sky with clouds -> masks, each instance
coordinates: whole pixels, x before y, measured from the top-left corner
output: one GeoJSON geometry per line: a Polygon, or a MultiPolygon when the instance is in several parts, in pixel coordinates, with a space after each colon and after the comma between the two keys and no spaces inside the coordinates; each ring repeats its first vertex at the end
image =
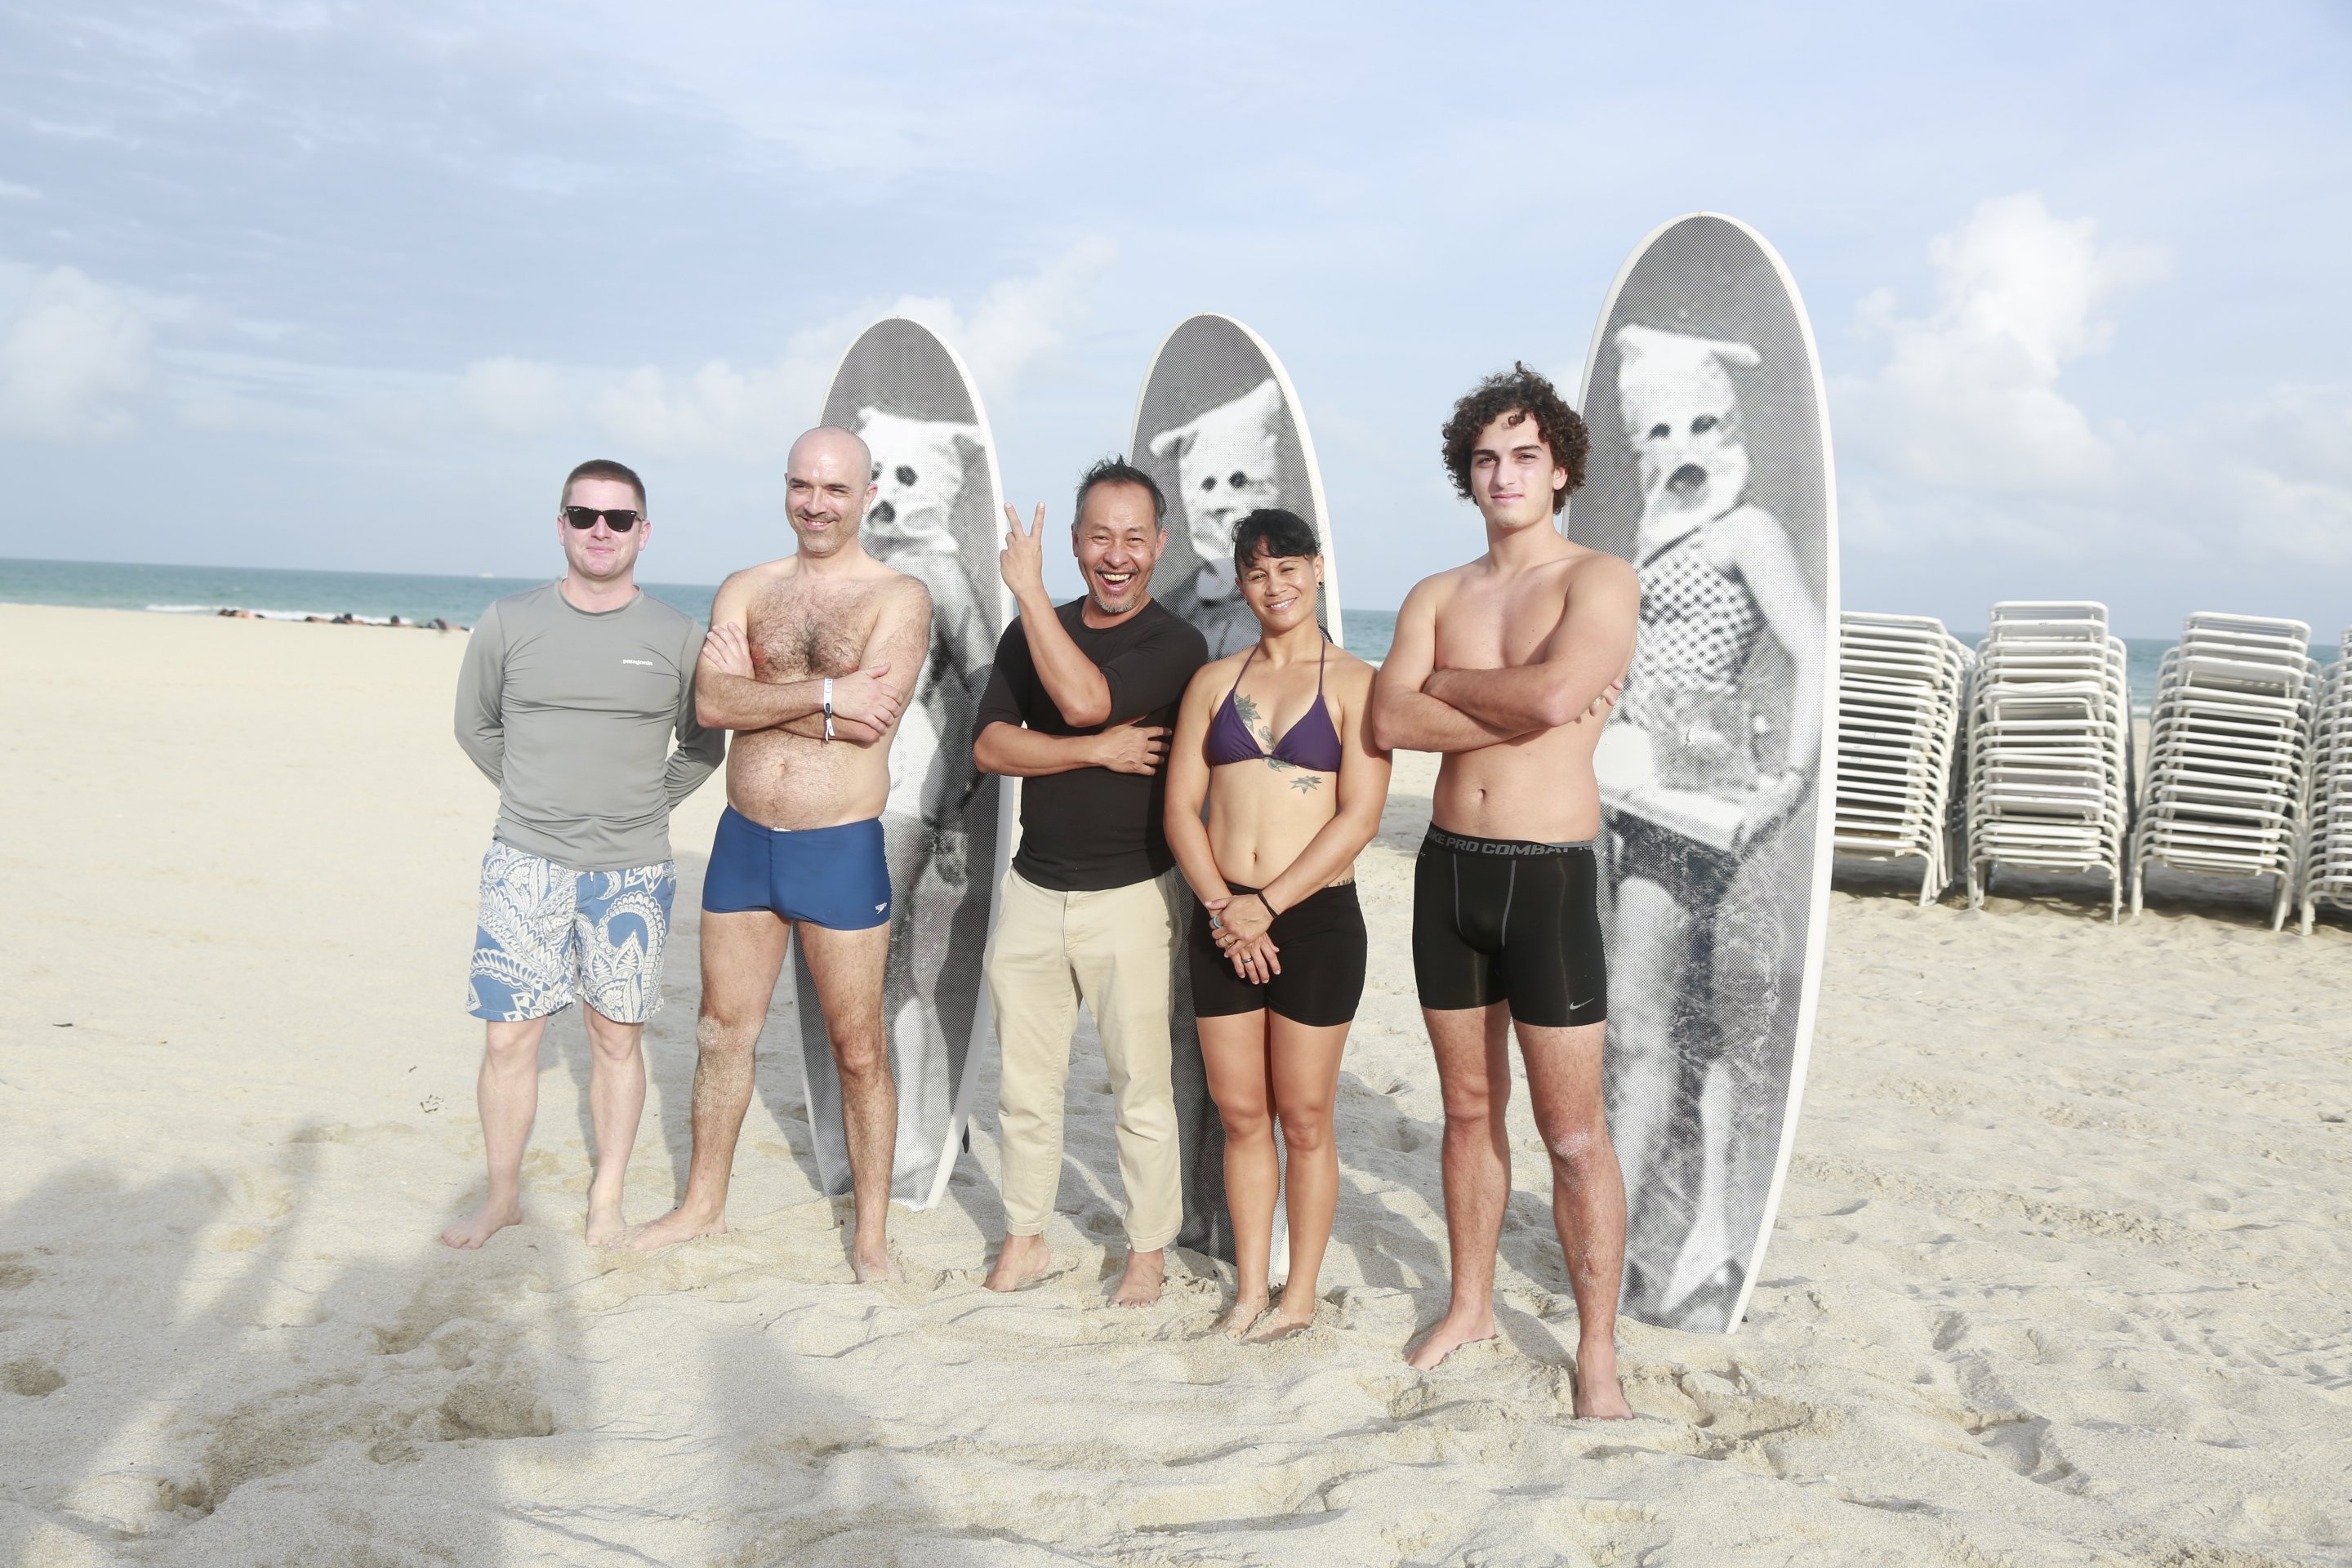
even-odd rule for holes
{"type": "Polygon", "coordinates": [[[0,450],[15,497],[0,554],[506,574],[546,570],[552,485],[582,456],[619,456],[646,472],[658,525],[645,575],[702,583],[789,547],[778,499],[782,447],[814,416],[836,355],[868,321],[895,310],[932,322],[965,353],[989,406],[1009,491],[1061,510],[1085,461],[1122,446],[1140,377],[1161,335],[1201,309],[1245,320],[1282,353],[1315,430],[1353,603],[1391,607],[1416,577],[1477,552],[1477,524],[1438,466],[1436,430],[1454,395],[1519,357],[1575,385],[1601,297],[1628,249],[1662,219],[1703,208],[1744,217],[1780,248],[1807,298],[1832,398],[1849,607],[1937,614],[1972,630],[1996,597],[2098,596],[2127,634],[2162,636],[2196,607],[2299,616],[2332,640],[2352,612],[2352,11],[2338,4],[1814,6],[961,5],[50,5],[0,8],[0,450]]]}

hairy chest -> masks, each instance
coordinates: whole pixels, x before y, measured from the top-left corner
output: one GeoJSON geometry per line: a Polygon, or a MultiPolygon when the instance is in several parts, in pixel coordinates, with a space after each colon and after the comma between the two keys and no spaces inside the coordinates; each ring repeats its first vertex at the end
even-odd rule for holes
{"type": "Polygon", "coordinates": [[[877,617],[879,595],[874,590],[811,585],[795,580],[769,589],[750,606],[747,631],[756,677],[767,681],[786,681],[814,677],[847,675],[859,668],[877,617]]]}

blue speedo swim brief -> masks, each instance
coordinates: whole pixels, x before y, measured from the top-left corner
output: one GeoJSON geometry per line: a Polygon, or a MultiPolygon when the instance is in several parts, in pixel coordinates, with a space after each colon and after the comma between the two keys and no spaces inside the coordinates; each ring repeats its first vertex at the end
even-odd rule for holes
{"type": "Polygon", "coordinates": [[[705,912],[724,913],[767,910],[789,921],[807,921],[835,930],[863,930],[887,923],[891,915],[891,889],[879,818],[814,829],[773,829],[756,824],[729,806],[719,818],[703,888],[701,907],[705,912]]]}

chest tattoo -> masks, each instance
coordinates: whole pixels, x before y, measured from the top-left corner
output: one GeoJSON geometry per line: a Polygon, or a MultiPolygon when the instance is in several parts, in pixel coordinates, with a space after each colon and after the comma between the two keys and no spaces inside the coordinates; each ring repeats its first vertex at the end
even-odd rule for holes
{"type": "Polygon", "coordinates": [[[1299,764],[1274,755],[1275,742],[1271,722],[1263,716],[1251,698],[1237,692],[1233,697],[1234,709],[1244,726],[1257,741],[1265,755],[1263,759],[1271,770],[1278,773],[1295,772],[1300,775],[1288,781],[1294,791],[1303,794],[1318,789],[1323,781],[1321,775],[1303,770],[1299,764]]]}

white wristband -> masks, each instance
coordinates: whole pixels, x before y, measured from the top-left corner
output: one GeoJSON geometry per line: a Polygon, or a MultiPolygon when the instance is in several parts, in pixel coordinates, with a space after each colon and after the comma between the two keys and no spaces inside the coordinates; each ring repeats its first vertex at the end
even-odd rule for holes
{"type": "Polygon", "coordinates": [[[824,722],[824,739],[828,742],[835,738],[833,704],[835,679],[828,677],[823,679],[821,696],[824,722]]]}

